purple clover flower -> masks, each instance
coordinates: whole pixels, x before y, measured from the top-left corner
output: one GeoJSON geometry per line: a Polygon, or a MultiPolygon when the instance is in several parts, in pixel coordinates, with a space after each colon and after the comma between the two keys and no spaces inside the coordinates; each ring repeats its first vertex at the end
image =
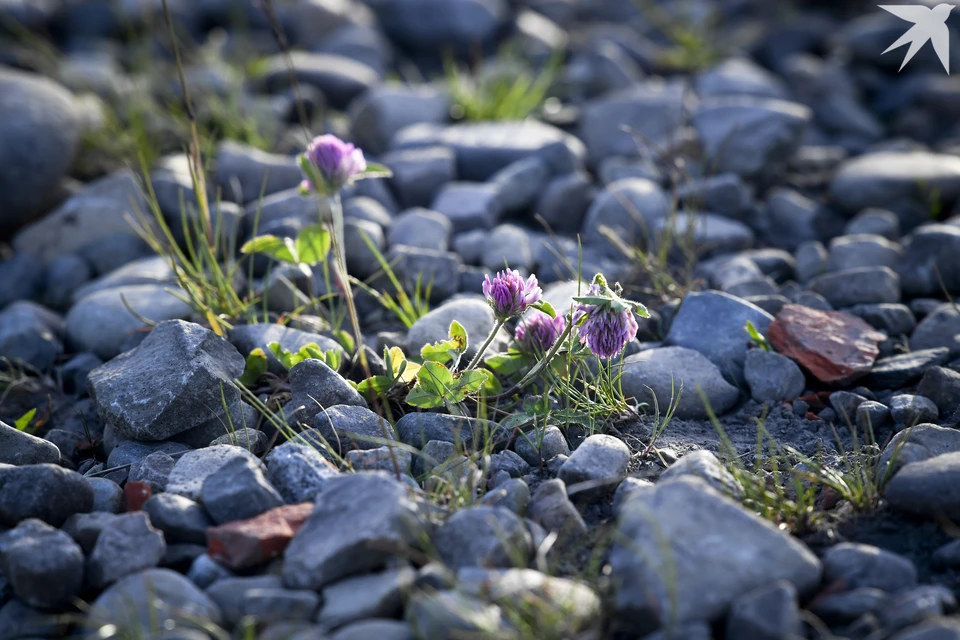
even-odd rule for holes
{"type": "MultiPolygon", "coordinates": [[[[629,342],[636,337],[638,326],[632,310],[618,311],[608,304],[590,304],[578,303],[572,319],[575,326],[583,319],[583,323],[578,326],[579,342],[588,346],[593,354],[601,358],[611,358],[619,354],[629,342]]],[[[592,284],[585,296],[602,296],[604,292],[600,284],[592,284]]]]}
{"type": "Polygon", "coordinates": [[[546,352],[563,332],[566,325],[564,318],[560,314],[553,319],[547,314],[540,311],[533,311],[530,316],[522,320],[518,325],[515,332],[515,338],[517,342],[523,349],[537,354],[546,352]]]}
{"type": "Polygon", "coordinates": [[[493,281],[488,274],[482,286],[483,293],[492,308],[497,319],[503,321],[523,313],[530,307],[541,300],[542,292],[535,275],[531,275],[525,282],[517,270],[507,270],[497,273],[493,281]]]}
{"type": "Polygon", "coordinates": [[[318,175],[314,176],[305,171],[306,178],[301,184],[301,188],[306,190],[317,189],[325,191],[328,195],[335,192],[365,172],[367,164],[361,150],[350,143],[346,143],[333,135],[327,134],[315,138],[308,146],[304,156],[311,166],[315,168],[318,175]],[[315,184],[315,177],[322,181],[321,185],[315,184]]]}

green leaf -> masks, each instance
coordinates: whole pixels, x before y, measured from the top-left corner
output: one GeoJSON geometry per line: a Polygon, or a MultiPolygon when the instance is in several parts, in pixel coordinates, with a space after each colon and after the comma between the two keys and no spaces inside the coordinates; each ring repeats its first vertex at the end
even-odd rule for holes
{"type": "Polygon", "coordinates": [[[527,368],[529,365],[528,357],[516,350],[512,349],[505,353],[497,353],[485,358],[484,363],[487,367],[499,375],[507,377],[527,368]]]}
{"type": "Polygon", "coordinates": [[[468,342],[468,337],[465,328],[458,322],[455,320],[451,322],[448,333],[450,340],[455,341],[458,345],[458,350],[461,352],[466,351],[468,342]]]}
{"type": "Polygon", "coordinates": [[[530,415],[526,413],[518,412],[509,416],[500,423],[500,428],[509,433],[516,428],[519,428],[531,423],[535,420],[535,416],[530,415]]]}
{"type": "Polygon", "coordinates": [[[540,300],[540,301],[531,306],[550,316],[552,318],[556,318],[556,311],[552,305],[548,302],[544,300],[540,300]]]}
{"type": "Polygon", "coordinates": [[[26,431],[37,412],[37,408],[32,408],[15,421],[14,424],[15,428],[19,431],[26,431]]]}
{"type": "Polygon", "coordinates": [[[277,260],[293,264],[298,264],[297,249],[292,239],[286,238],[280,238],[269,234],[256,237],[245,243],[241,248],[242,254],[263,253],[277,260]]]}
{"type": "Polygon", "coordinates": [[[464,372],[457,381],[456,386],[457,391],[462,395],[472,394],[477,392],[486,385],[493,376],[490,372],[484,369],[473,369],[464,372]]]}
{"type": "Polygon", "coordinates": [[[379,375],[362,380],[357,386],[358,392],[364,395],[371,391],[377,395],[382,395],[391,389],[394,383],[394,378],[379,375]]]}
{"type": "Polygon", "coordinates": [[[759,331],[752,322],[748,320],[744,328],[750,337],[758,346],[760,348],[765,351],[770,351],[770,347],[767,340],[759,331]]]}
{"type": "Polygon", "coordinates": [[[355,179],[382,178],[389,178],[393,176],[392,171],[387,167],[383,165],[375,163],[369,163],[368,161],[366,170],[359,176],[355,179]]]}
{"type": "Polygon", "coordinates": [[[441,364],[433,362],[425,362],[417,377],[417,383],[411,390],[406,399],[407,404],[424,408],[432,408],[444,405],[444,398],[451,395],[451,389],[454,383],[452,373],[441,364]]]}
{"type": "Polygon", "coordinates": [[[650,314],[646,306],[638,302],[630,301],[633,306],[633,311],[638,315],[643,318],[649,318],[650,314]]]}
{"type": "Polygon", "coordinates": [[[355,349],[355,342],[352,336],[347,332],[341,329],[333,332],[333,336],[345,351],[349,353],[353,353],[355,349]]]}
{"type": "Polygon", "coordinates": [[[273,354],[287,370],[291,368],[301,361],[301,357],[292,353],[284,348],[277,342],[272,342],[267,345],[268,347],[273,354]]]}
{"type": "Polygon", "coordinates": [[[306,226],[298,235],[296,241],[296,250],[300,262],[311,266],[321,263],[326,259],[331,247],[332,241],[330,232],[320,224],[306,226]]]}
{"type": "Polygon", "coordinates": [[[262,348],[257,348],[252,350],[246,359],[244,372],[238,380],[242,384],[247,387],[255,385],[261,376],[267,371],[268,365],[267,357],[262,348]]]}

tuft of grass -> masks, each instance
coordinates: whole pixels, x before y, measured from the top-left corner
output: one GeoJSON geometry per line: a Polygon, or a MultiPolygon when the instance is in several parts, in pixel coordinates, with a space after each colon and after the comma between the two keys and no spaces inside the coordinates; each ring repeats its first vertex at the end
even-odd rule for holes
{"type": "Polygon", "coordinates": [[[506,54],[502,54],[487,66],[481,66],[472,71],[459,67],[448,57],[445,62],[446,83],[453,101],[452,114],[455,118],[470,121],[491,121],[522,120],[534,114],[541,109],[560,68],[560,58],[556,55],[538,72],[525,63],[506,54]]]}
{"type": "Polygon", "coordinates": [[[658,63],[667,70],[682,73],[695,73],[711,67],[723,60],[724,52],[717,44],[719,37],[717,27],[718,16],[712,15],[700,20],[691,15],[679,13],[685,8],[680,2],[663,5],[653,0],[634,0],[634,4],[641,13],[643,17],[668,43],[659,56],[658,63]]]}
{"type": "Polygon", "coordinates": [[[432,281],[423,286],[422,273],[417,278],[413,292],[409,295],[396,276],[390,264],[365,232],[361,231],[361,236],[380,266],[380,272],[374,274],[369,280],[373,281],[382,275],[386,276],[394,290],[393,295],[388,291],[379,291],[365,283],[352,279],[353,283],[376,300],[386,309],[395,315],[400,322],[408,329],[420,318],[427,314],[430,310],[429,301],[432,290],[432,281]]]}

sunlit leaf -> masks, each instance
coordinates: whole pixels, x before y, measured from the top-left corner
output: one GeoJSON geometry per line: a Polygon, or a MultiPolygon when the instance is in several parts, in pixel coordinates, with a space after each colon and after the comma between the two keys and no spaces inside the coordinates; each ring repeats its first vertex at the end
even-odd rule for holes
{"type": "Polygon", "coordinates": [[[261,376],[267,371],[268,365],[267,357],[264,351],[260,348],[253,349],[246,359],[244,372],[239,379],[240,383],[247,387],[255,385],[261,376]]]}
{"type": "Polygon", "coordinates": [[[531,306],[536,309],[546,314],[552,318],[556,318],[556,311],[552,305],[548,302],[544,300],[541,300],[531,306]]]}
{"type": "Polygon", "coordinates": [[[298,235],[296,241],[296,249],[300,263],[309,265],[317,265],[325,260],[331,248],[332,240],[330,232],[320,224],[305,227],[298,235]]]}
{"type": "Polygon", "coordinates": [[[15,428],[20,431],[26,431],[33,419],[37,412],[37,408],[32,408],[15,421],[14,424],[15,428]]]}
{"type": "Polygon", "coordinates": [[[264,254],[281,261],[293,264],[298,263],[297,250],[294,241],[288,238],[281,238],[269,234],[256,237],[245,243],[241,248],[241,252],[245,254],[260,253],[264,254]]]}

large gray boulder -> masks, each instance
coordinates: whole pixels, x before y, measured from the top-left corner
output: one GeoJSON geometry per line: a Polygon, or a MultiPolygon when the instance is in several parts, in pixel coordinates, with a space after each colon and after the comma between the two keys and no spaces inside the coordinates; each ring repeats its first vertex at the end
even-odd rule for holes
{"type": "Polygon", "coordinates": [[[90,391],[104,420],[126,438],[147,441],[164,440],[222,417],[225,425],[230,424],[228,418],[238,425],[242,410],[239,395],[232,381],[243,373],[244,359],[233,346],[212,332],[198,325],[178,320],[159,323],[138,348],[123,354],[92,371],[89,376],[90,391]]]}
{"type": "Polygon", "coordinates": [[[52,81],[36,74],[26,73],[4,67],[0,72],[0,234],[6,234],[17,229],[51,204],[51,198],[70,168],[80,143],[80,118],[75,105],[75,98],[68,90],[52,81]]]}

